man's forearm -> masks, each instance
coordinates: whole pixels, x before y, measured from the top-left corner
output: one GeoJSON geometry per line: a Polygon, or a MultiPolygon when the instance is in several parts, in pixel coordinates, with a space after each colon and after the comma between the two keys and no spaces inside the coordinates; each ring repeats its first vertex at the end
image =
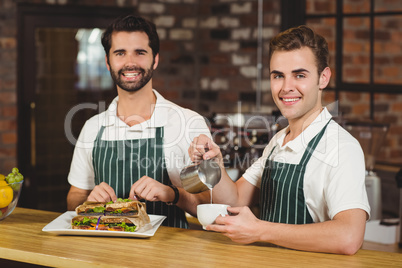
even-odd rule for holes
{"type": "Polygon", "coordinates": [[[75,210],[76,207],[86,201],[87,198],[90,192],[85,190],[77,191],[71,188],[67,196],[67,209],[68,211],[72,211],[75,210]]]}
{"type": "Polygon", "coordinates": [[[289,248],[308,251],[333,253],[340,254],[353,255],[360,248],[363,241],[365,220],[365,212],[361,210],[356,209],[343,212],[340,218],[319,223],[297,225],[266,222],[260,221],[261,226],[255,229],[260,233],[260,240],[272,243],[281,246],[289,248]]]}
{"type": "Polygon", "coordinates": [[[252,206],[254,203],[256,197],[258,197],[256,190],[259,190],[248,182],[242,177],[235,182],[231,179],[224,168],[221,168],[222,174],[220,182],[214,187],[212,192],[213,196],[213,203],[227,204],[233,207],[236,206],[252,206]]]}
{"type": "Polygon", "coordinates": [[[180,196],[179,200],[177,204],[179,207],[193,216],[196,216],[197,212],[197,205],[200,204],[206,203],[210,203],[210,191],[206,191],[196,194],[192,194],[188,192],[182,188],[178,188],[180,196]]]}

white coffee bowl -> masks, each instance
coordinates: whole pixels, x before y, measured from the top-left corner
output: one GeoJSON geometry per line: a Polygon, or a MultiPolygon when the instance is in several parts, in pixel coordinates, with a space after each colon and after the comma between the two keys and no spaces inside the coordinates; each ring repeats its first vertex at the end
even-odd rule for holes
{"type": "Polygon", "coordinates": [[[203,227],[203,229],[206,229],[206,226],[214,223],[216,218],[220,215],[224,216],[228,214],[227,209],[230,205],[220,204],[202,204],[197,206],[197,216],[198,220],[201,224],[203,227]]]}

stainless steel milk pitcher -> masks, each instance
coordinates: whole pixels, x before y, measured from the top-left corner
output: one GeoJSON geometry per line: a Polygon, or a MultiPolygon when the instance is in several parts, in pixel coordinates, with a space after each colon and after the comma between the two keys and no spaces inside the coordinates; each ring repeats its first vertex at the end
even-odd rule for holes
{"type": "Polygon", "coordinates": [[[190,165],[186,167],[181,171],[180,176],[183,188],[187,191],[191,193],[198,193],[207,190],[211,189],[220,181],[221,175],[221,171],[219,166],[215,159],[209,159],[208,160],[204,160],[199,163],[190,165]]]}

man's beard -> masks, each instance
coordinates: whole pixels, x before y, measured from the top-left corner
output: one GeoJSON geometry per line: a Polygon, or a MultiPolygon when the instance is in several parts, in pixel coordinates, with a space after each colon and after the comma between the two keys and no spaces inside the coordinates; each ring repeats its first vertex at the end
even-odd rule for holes
{"type": "Polygon", "coordinates": [[[122,89],[129,92],[135,92],[141,89],[142,88],[149,82],[153,75],[153,71],[152,67],[146,70],[143,69],[139,67],[131,67],[127,68],[120,69],[118,72],[114,71],[111,67],[110,70],[111,76],[115,84],[121,88],[122,89]],[[139,72],[138,76],[142,76],[140,80],[130,81],[122,81],[121,77],[123,73],[127,71],[134,71],[139,72]]]}

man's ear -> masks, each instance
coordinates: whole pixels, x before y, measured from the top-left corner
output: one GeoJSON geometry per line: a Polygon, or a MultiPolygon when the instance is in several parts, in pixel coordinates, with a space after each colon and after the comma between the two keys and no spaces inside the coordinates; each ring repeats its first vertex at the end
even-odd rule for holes
{"type": "Polygon", "coordinates": [[[153,67],[154,71],[157,67],[159,62],[159,53],[155,55],[153,67]]]}
{"type": "Polygon", "coordinates": [[[110,71],[110,67],[108,62],[108,58],[106,54],[105,56],[105,61],[107,69],[110,71]]]}
{"type": "Polygon", "coordinates": [[[326,88],[330,81],[331,75],[331,71],[329,67],[327,67],[321,72],[319,80],[319,88],[322,89],[326,88]]]}

